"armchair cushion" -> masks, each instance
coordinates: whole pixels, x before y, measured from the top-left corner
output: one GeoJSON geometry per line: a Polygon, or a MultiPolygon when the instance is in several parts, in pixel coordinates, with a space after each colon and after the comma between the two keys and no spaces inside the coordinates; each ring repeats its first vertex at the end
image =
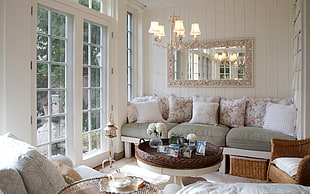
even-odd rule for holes
{"type": "Polygon", "coordinates": [[[274,164],[280,169],[285,172],[289,175],[293,177],[293,176],[297,174],[298,167],[300,162],[302,159],[303,158],[287,157],[279,157],[281,158],[277,158],[271,162],[274,164]]]}

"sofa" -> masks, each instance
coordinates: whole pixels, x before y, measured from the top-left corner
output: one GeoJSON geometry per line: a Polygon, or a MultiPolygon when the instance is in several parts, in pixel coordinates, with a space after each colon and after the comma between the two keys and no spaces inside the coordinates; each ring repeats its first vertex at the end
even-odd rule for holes
{"type": "Polygon", "coordinates": [[[124,143],[125,147],[125,157],[131,157],[132,143],[138,144],[140,138],[150,139],[150,137],[146,132],[148,125],[153,122],[162,122],[166,123],[169,138],[175,134],[180,135],[185,137],[189,134],[193,133],[201,140],[223,147],[224,158],[220,172],[224,173],[227,170],[226,157],[232,155],[249,157],[265,159],[269,159],[271,147],[270,141],[272,138],[283,139],[296,139],[296,123],[297,111],[290,99],[286,99],[266,97],[251,97],[229,98],[214,96],[205,96],[179,97],[173,94],[164,97],[155,95],[138,97],[128,102],[127,113],[128,122],[121,127],[121,139],[124,143]]]}
{"type": "Polygon", "coordinates": [[[52,158],[48,159],[43,155],[34,146],[22,141],[13,134],[12,133],[8,133],[0,137],[0,153],[2,157],[0,161],[0,193],[13,194],[24,194],[28,193],[35,194],[37,193],[54,194],[72,182],[87,178],[104,176],[102,173],[84,165],[73,168],[72,162],[68,157],[59,155],[52,158]]]}
{"type": "Polygon", "coordinates": [[[168,184],[164,189],[163,194],[206,194],[210,193],[215,194],[259,194],[277,193],[286,194],[293,194],[291,193],[300,194],[310,193],[310,187],[294,184],[286,184],[264,183],[215,183],[201,182],[197,182],[186,186],[182,188],[178,185],[174,184],[168,184]]]}

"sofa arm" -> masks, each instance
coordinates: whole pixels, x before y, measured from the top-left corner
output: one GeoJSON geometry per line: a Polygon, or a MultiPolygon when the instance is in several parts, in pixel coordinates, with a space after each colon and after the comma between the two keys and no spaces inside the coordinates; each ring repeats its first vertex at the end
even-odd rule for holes
{"type": "Polygon", "coordinates": [[[100,172],[89,167],[84,165],[80,165],[82,166],[79,166],[73,169],[83,178],[81,179],[93,178],[98,177],[102,177],[106,175],[102,173],[100,173],[100,172]]]}

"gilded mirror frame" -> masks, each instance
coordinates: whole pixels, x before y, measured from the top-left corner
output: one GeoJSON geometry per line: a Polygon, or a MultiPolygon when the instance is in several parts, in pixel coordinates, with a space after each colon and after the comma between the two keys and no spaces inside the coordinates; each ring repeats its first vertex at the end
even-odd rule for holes
{"type": "Polygon", "coordinates": [[[254,38],[240,38],[238,39],[234,39],[212,40],[200,41],[193,43],[184,43],[184,48],[203,48],[226,47],[232,47],[245,46],[245,79],[241,80],[179,80],[174,80],[174,49],[168,49],[168,86],[171,87],[253,87],[254,85],[254,44],[254,38]]]}

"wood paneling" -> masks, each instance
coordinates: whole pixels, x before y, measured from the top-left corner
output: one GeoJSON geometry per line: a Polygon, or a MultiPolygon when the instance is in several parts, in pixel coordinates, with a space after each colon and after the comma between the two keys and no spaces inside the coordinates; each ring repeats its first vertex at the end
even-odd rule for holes
{"type": "Polygon", "coordinates": [[[156,20],[165,25],[166,36],[164,38],[165,44],[169,39],[169,24],[168,19],[172,12],[173,8],[145,10],[143,23],[144,25],[144,52],[143,69],[144,69],[142,82],[144,83],[144,91],[141,95],[151,94],[164,95],[172,93],[181,96],[204,95],[216,95],[230,97],[250,96],[265,97],[269,96],[286,98],[292,95],[291,89],[292,81],[292,47],[290,42],[292,34],[291,20],[289,12],[291,0],[194,0],[185,5],[177,4],[174,9],[176,15],[180,16],[184,21],[187,36],[184,38],[189,40],[190,23],[199,22],[201,26],[202,35],[198,38],[202,40],[211,39],[254,37],[255,41],[254,70],[254,88],[213,88],[205,87],[189,88],[167,87],[167,57],[166,50],[152,45],[151,41],[152,37],[147,31],[151,20],[156,20]]]}

